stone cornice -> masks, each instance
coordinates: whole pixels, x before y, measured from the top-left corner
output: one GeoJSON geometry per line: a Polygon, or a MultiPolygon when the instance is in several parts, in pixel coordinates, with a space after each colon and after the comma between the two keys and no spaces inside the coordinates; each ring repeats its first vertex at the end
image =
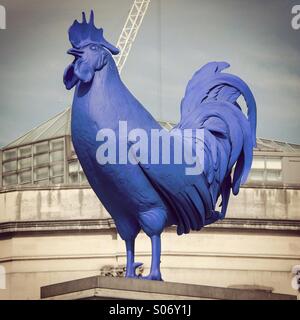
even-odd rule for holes
{"type": "MultiPolygon", "coordinates": [[[[47,186],[27,185],[29,186],[24,185],[20,185],[11,187],[3,188],[0,187],[0,193],[18,192],[23,191],[48,191],[63,190],[86,189],[90,189],[92,188],[88,185],[73,185],[64,184],[60,185],[47,186]]],[[[271,185],[264,184],[260,184],[251,183],[244,185],[241,186],[241,189],[279,189],[296,190],[300,190],[300,184],[289,185],[281,184],[269,184],[271,185]]]]}
{"type": "MultiPolygon", "coordinates": [[[[109,219],[61,220],[45,221],[26,221],[6,222],[0,223],[0,238],[4,238],[16,236],[30,235],[53,234],[58,233],[62,234],[75,233],[95,233],[104,232],[110,230],[115,230],[115,226],[114,222],[111,218],[109,219]]],[[[300,220],[273,220],[251,219],[237,219],[228,218],[203,228],[204,232],[216,231],[225,232],[251,232],[251,231],[267,233],[286,233],[296,235],[300,235],[300,220]]],[[[171,231],[177,228],[175,226],[167,229],[166,231],[171,231]]]]}

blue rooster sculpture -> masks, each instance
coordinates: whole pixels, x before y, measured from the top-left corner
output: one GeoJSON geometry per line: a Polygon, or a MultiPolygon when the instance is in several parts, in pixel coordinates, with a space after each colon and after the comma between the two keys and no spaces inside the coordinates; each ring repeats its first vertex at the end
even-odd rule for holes
{"type": "MultiPolygon", "coordinates": [[[[88,23],[84,13],[81,24],[76,20],[69,30],[69,39],[73,47],[67,53],[74,56],[74,60],[66,69],[64,75],[64,84],[68,90],[75,88],[71,121],[72,139],[76,153],[89,183],[99,199],[113,218],[118,232],[126,244],[127,260],[125,277],[136,278],[136,268],[143,264],[135,261],[134,252],[135,239],[142,229],[151,239],[152,251],[150,274],[142,279],[162,280],[160,268],[161,244],[161,234],[166,226],[176,225],[178,235],[200,229],[205,226],[225,217],[227,207],[231,190],[237,196],[241,184],[245,182],[251,167],[253,152],[253,148],[256,144],[256,105],[255,100],[249,88],[240,78],[221,71],[230,66],[224,62],[210,62],[196,72],[188,84],[181,105],[181,119],[177,126],[167,134],[172,134],[173,130],[202,129],[204,133],[203,149],[204,157],[203,171],[199,174],[187,175],[183,164],[146,163],[110,163],[100,164],[96,157],[97,151],[102,142],[96,138],[100,129],[107,128],[119,135],[119,121],[126,121],[129,130],[141,128],[150,135],[152,129],[162,130],[161,126],[129,91],[120,78],[116,65],[112,56],[118,54],[119,50],[103,38],[103,29],[95,28],[94,21],[93,10],[88,23]],[[246,117],[236,100],[243,95],[247,105],[248,112],[246,117]],[[219,197],[221,197],[220,212],[215,209],[219,197]]],[[[191,135],[190,140],[197,139],[191,135]]]]}

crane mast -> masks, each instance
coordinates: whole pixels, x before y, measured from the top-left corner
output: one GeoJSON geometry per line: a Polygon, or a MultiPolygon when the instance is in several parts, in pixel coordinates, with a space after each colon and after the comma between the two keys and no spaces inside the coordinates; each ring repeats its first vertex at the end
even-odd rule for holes
{"type": "Polygon", "coordinates": [[[124,65],[130,52],[133,43],[136,37],[145,15],[149,5],[150,0],[135,0],[131,8],[128,16],[120,36],[117,43],[117,46],[120,51],[119,55],[115,56],[115,61],[120,73],[121,73],[124,65]]]}

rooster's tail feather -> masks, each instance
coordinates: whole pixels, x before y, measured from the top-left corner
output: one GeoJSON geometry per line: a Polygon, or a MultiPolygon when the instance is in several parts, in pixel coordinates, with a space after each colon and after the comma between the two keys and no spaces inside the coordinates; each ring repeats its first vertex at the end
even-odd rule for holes
{"type": "Polygon", "coordinates": [[[214,173],[215,179],[208,178],[213,199],[215,200],[216,192],[213,188],[218,186],[219,192],[223,199],[221,217],[225,215],[231,188],[235,196],[239,191],[240,185],[245,182],[251,168],[253,149],[256,145],[256,105],[255,100],[251,91],[246,83],[238,77],[227,73],[220,73],[230,65],[225,62],[213,62],[207,64],[197,71],[189,82],[186,89],[185,95],[181,103],[181,120],[177,127],[182,129],[189,128],[205,128],[207,133],[205,138],[209,140],[209,149],[207,152],[207,157],[213,158],[215,146],[212,142],[220,136],[229,140],[231,150],[225,150],[221,148],[221,144],[219,144],[220,152],[226,152],[229,163],[225,174],[220,157],[216,167],[213,171],[211,164],[207,167],[208,177],[210,177],[209,173],[214,173]],[[237,101],[242,94],[247,105],[247,118],[243,113],[237,101]],[[236,162],[232,181],[230,176],[232,167],[236,162]],[[210,136],[215,136],[215,139],[210,136]]]}
{"type": "Polygon", "coordinates": [[[221,73],[221,71],[231,66],[225,62],[212,62],[205,65],[197,71],[189,82],[186,89],[184,98],[182,99],[181,106],[181,123],[190,114],[204,102],[213,101],[222,101],[231,103],[240,109],[240,108],[236,100],[241,94],[243,96],[246,102],[248,111],[247,114],[251,130],[252,142],[253,146],[256,147],[256,121],[257,123],[256,105],[254,97],[249,87],[243,80],[236,76],[226,73],[221,73]]]}

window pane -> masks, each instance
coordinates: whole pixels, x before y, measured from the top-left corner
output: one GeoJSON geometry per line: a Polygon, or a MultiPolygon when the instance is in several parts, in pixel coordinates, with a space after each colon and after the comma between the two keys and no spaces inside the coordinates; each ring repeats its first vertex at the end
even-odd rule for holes
{"type": "Polygon", "coordinates": [[[78,161],[73,161],[69,163],[69,173],[79,172],[78,171],[78,161]]]}
{"type": "Polygon", "coordinates": [[[40,185],[48,185],[49,184],[49,180],[47,179],[43,180],[42,180],[35,182],[35,184],[40,185]]]}
{"type": "Polygon", "coordinates": [[[63,150],[64,146],[64,140],[60,140],[62,139],[58,140],[54,140],[50,142],[51,144],[51,151],[62,150],[63,150]]]}
{"type": "Polygon", "coordinates": [[[254,169],[264,169],[265,167],[265,162],[264,158],[260,157],[255,157],[253,158],[252,167],[254,169]]]}
{"type": "Polygon", "coordinates": [[[63,175],[64,173],[64,165],[62,164],[59,164],[51,166],[51,175],[52,177],[57,176],[63,175]]]}
{"type": "Polygon", "coordinates": [[[282,163],[280,158],[269,158],[267,159],[266,160],[266,165],[267,169],[279,169],[279,171],[282,167],[282,163]]]}
{"type": "Polygon", "coordinates": [[[249,180],[250,181],[263,181],[264,179],[264,172],[263,170],[259,170],[253,169],[250,171],[249,180]]]}
{"type": "Polygon", "coordinates": [[[5,176],[3,178],[3,182],[4,186],[18,185],[17,184],[17,175],[15,174],[11,175],[5,176]]]}
{"type": "Polygon", "coordinates": [[[37,156],[35,156],[34,160],[34,164],[37,165],[39,165],[49,163],[49,155],[47,152],[46,154],[42,154],[37,156]]]}
{"type": "Polygon", "coordinates": [[[34,177],[35,181],[37,180],[41,180],[47,178],[48,178],[49,172],[49,171],[48,167],[44,167],[40,168],[36,168],[34,171],[34,177]]]}
{"type": "Polygon", "coordinates": [[[54,151],[56,152],[51,152],[50,156],[51,162],[60,161],[62,161],[64,158],[64,152],[62,151],[54,151]]]}
{"type": "Polygon", "coordinates": [[[12,149],[14,150],[9,150],[4,152],[3,155],[3,159],[6,160],[13,159],[17,157],[17,153],[16,149],[12,149]]]}
{"type": "Polygon", "coordinates": [[[24,171],[26,172],[19,173],[19,183],[22,184],[27,183],[31,183],[31,171],[24,171]]]}
{"type": "Polygon", "coordinates": [[[76,173],[70,173],[69,176],[69,183],[72,184],[77,184],[79,182],[78,179],[79,181],[78,176],[78,172],[74,172],[76,173]]]}
{"type": "Polygon", "coordinates": [[[31,146],[27,147],[21,148],[19,150],[19,156],[22,157],[27,157],[31,156],[31,146]]]}
{"type": "Polygon", "coordinates": [[[30,158],[25,158],[23,159],[22,159],[18,161],[19,167],[19,169],[30,168],[32,165],[32,159],[30,158]]]}
{"type": "Polygon", "coordinates": [[[65,181],[64,180],[63,176],[59,177],[56,177],[51,179],[51,183],[54,184],[61,184],[65,181]]]}
{"type": "Polygon", "coordinates": [[[5,172],[17,170],[17,161],[11,161],[3,163],[3,172],[5,172]]]}
{"type": "Polygon", "coordinates": [[[279,170],[268,170],[267,173],[267,181],[276,182],[280,182],[281,180],[281,171],[279,170]]]}
{"type": "Polygon", "coordinates": [[[48,152],[49,151],[49,147],[48,142],[45,142],[37,144],[36,143],[34,151],[35,153],[39,153],[48,152]]]}

